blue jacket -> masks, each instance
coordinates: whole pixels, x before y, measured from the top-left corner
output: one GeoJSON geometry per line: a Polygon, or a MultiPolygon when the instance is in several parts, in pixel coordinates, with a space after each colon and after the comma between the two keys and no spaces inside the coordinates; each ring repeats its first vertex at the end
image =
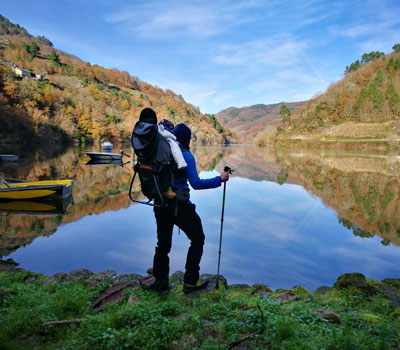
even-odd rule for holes
{"type": "Polygon", "coordinates": [[[173,190],[178,191],[184,183],[184,189],[189,189],[188,180],[191,186],[191,187],[197,190],[204,189],[208,189],[215,188],[221,186],[221,180],[220,176],[208,179],[200,179],[197,171],[195,159],[192,153],[179,143],[184,158],[188,166],[185,169],[179,170],[175,176],[173,190]]]}

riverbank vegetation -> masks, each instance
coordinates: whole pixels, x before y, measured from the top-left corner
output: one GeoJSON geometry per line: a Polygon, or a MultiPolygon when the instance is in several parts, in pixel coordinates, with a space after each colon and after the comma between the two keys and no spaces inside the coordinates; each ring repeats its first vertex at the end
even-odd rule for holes
{"type": "Polygon", "coordinates": [[[210,289],[202,293],[186,295],[182,293],[182,273],[177,272],[171,278],[174,287],[168,292],[160,295],[138,287],[139,275],[116,276],[111,271],[95,274],[86,270],[74,271],[68,274],[57,274],[47,278],[42,275],[21,270],[0,274],[0,341],[2,349],[11,350],[24,348],[47,349],[215,349],[348,349],[397,349],[400,344],[400,279],[387,279],[382,282],[369,279],[360,274],[348,274],[340,276],[333,287],[322,287],[313,293],[302,287],[296,286],[289,290],[281,289],[272,292],[269,287],[260,284],[228,286],[222,277],[219,290],[215,289],[215,276],[210,276],[210,289]],[[111,295],[110,285],[121,294],[109,303],[104,295],[111,295]],[[103,290],[103,307],[95,309],[97,298],[103,290]]]}

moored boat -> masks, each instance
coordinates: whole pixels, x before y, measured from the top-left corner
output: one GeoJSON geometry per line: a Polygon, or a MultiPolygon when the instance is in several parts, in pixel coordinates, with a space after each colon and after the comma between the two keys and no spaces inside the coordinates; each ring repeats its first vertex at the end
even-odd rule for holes
{"type": "Polygon", "coordinates": [[[107,165],[118,165],[122,166],[123,164],[122,159],[105,159],[107,160],[101,159],[91,159],[84,165],[88,166],[107,165]]]}
{"type": "Polygon", "coordinates": [[[65,198],[33,199],[29,200],[29,199],[20,200],[14,199],[0,199],[0,212],[6,213],[17,214],[32,214],[36,215],[41,214],[64,214],[68,208],[74,204],[73,196],[71,195],[65,198]]]}
{"type": "Polygon", "coordinates": [[[85,151],[85,155],[86,153],[91,159],[92,160],[122,160],[123,152],[119,153],[101,152],[85,151]]]}
{"type": "Polygon", "coordinates": [[[7,154],[0,154],[0,160],[3,162],[14,162],[19,160],[19,157],[17,155],[7,154]]]}
{"type": "Polygon", "coordinates": [[[46,198],[64,198],[72,194],[73,180],[59,180],[37,181],[24,181],[7,179],[5,183],[0,184],[0,199],[23,199],[46,198]]]}

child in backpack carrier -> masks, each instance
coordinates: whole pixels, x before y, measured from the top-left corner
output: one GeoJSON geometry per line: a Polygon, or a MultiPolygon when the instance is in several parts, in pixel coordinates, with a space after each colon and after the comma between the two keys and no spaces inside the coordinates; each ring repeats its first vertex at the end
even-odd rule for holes
{"type": "MultiPolygon", "coordinates": [[[[187,165],[182,154],[182,152],[177,143],[175,135],[172,133],[174,128],[173,123],[166,119],[162,119],[158,124],[158,131],[161,136],[169,143],[171,150],[172,155],[177,165],[177,169],[183,169],[187,167],[187,165]]],[[[162,183],[163,192],[163,196],[168,199],[176,198],[176,194],[168,184],[164,187],[162,183]]]]}

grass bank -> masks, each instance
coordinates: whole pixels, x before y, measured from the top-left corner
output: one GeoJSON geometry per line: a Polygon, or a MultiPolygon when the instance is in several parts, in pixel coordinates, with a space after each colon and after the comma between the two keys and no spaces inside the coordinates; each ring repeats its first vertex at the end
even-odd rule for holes
{"type": "Polygon", "coordinates": [[[169,292],[160,294],[138,288],[139,275],[130,275],[124,280],[113,274],[98,274],[86,273],[84,277],[70,278],[71,274],[58,274],[48,278],[42,275],[21,270],[0,274],[0,348],[8,350],[25,349],[113,349],[323,349],[327,350],[352,349],[398,349],[400,345],[400,279],[387,279],[382,282],[366,278],[360,274],[348,274],[340,276],[333,287],[322,287],[312,293],[303,287],[297,286],[289,290],[281,289],[272,292],[268,286],[257,284],[252,286],[221,283],[219,289],[215,290],[215,276],[210,276],[210,287],[206,292],[186,295],[182,293],[182,273],[175,273],[171,278],[173,286],[169,292]],[[99,313],[94,306],[94,302],[105,307],[99,313]],[[103,305],[94,300],[103,294],[103,305]]]}

